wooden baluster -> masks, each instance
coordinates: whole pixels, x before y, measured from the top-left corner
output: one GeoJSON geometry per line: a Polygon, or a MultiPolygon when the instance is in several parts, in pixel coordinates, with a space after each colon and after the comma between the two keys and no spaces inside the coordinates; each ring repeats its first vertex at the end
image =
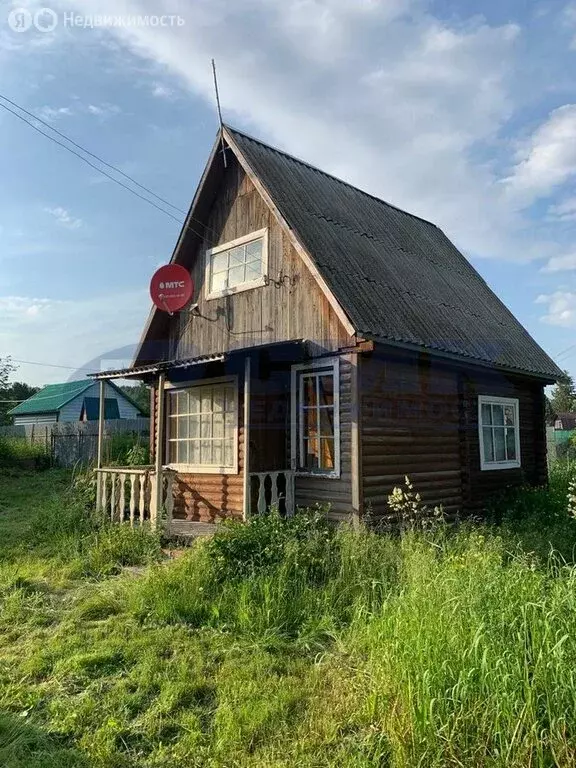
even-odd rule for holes
{"type": "Polygon", "coordinates": [[[278,506],[279,497],[278,496],[278,484],[279,472],[274,472],[270,474],[271,480],[271,506],[276,507],[278,506]]]}
{"type": "Polygon", "coordinates": [[[257,510],[259,514],[264,514],[266,511],[265,486],[266,473],[262,474],[256,474],[259,482],[259,490],[258,495],[257,510]]]}
{"type": "Polygon", "coordinates": [[[174,506],[174,497],[173,493],[174,481],[174,475],[169,471],[166,475],[166,495],[165,499],[166,519],[166,532],[169,533],[171,528],[174,506]]]}
{"type": "Polygon", "coordinates": [[[290,471],[285,473],[286,481],[286,498],[285,500],[286,516],[289,517],[293,516],[295,510],[294,487],[294,473],[290,471]]]}
{"type": "Polygon", "coordinates": [[[146,494],[146,481],[149,475],[145,474],[141,474],[140,478],[139,513],[140,524],[144,523],[145,516],[146,494]]]}
{"type": "Polygon", "coordinates": [[[136,485],[137,475],[132,473],[129,475],[130,479],[130,499],[129,504],[130,520],[130,524],[132,528],[134,525],[134,520],[136,505],[135,487],[136,485]]]}
{"type": "Polygon", "coordinates": [[[108,472],[103,472],[102,475],[102,496],[101,511],[105,513],[107,512],[108,496],[108,472]]]}
{"type": "Polygon", "coordinates": [[[120,487],[119,510],[119,522],[124,522],[125,516],[126,499],[125,494],[126,473],[120,473],[120,487]]]}
{"type": "Polygon", "coordinates": [[[153,528],[155,528],[157,519],[158,512],[157,505],[158,496],[157,491],[158,475],[155,471],[150,474],[150,506],[149,510],[150,516],[150,522],[153,528]]]}
{"type": "Polygon", "coordinates": [[[115,473],[111,471],[111,486],[110,509],[110,518],[113,523],[115,521],[116,503],[116,483],[117,477],[115,473]]]}

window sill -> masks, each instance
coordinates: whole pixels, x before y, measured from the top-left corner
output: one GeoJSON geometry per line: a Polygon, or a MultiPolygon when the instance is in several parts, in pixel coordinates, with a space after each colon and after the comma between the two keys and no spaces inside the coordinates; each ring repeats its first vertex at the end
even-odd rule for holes
{"type": "Polygon", "coordinates": [[[481,463],[481,471],[495,471],[513,469],[521,469],[521,462],[502,462],[502,463],[498,463],[490,464],[492,463],[485,464],[481,463]]]}
{"type": "Polygon", "coordinates": [[[187,474],[211,474],[236,475],[239,473],[238,468],[230,467],[205,466],[176,464],[167,464],[162,468],[173,470],[178,473],[187,474]]]}
{"type": "Polygon", "coordinates": [[[265,286],[267,283],[267,276],[263,276],[256,280],[227,289],[221,291],[207,292],[205,297],[207,301],[225,297],[246,291],[256,289],[265,286]]]}

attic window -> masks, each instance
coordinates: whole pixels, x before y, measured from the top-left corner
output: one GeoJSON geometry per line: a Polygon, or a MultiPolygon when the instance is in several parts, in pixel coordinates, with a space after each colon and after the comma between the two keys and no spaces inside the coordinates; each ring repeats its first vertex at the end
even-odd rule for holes
{"type": "Polygon", "coordinates": [[[519,406],[519,399],[484,396],[480,396],[478,400],[479,418],[480,458],[482,470],[507,469],[520,467],[519,406]]]}
{"type": "Polygon", "coordinates": [[[206,273],[207,299],[212,299],[259,287],[265,284],[266,279],[268,256],[267,251],[268,229],[263,229],[248,235],[210,249],[206,253],[206,273]]]}

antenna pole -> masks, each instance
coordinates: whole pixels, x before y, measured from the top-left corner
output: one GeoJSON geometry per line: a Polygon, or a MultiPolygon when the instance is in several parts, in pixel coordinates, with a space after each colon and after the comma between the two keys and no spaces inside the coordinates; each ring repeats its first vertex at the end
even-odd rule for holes
{"type": "Polygon", "coordinates": [[[214,58],[212,58],[212,65],[214,84],[217,108],[220,130],[222,152],[224,167],[227,168],[226,148],[225,146],[223,130],[223,124],[221,108],[218,85],[216,67],[214,58]]]}

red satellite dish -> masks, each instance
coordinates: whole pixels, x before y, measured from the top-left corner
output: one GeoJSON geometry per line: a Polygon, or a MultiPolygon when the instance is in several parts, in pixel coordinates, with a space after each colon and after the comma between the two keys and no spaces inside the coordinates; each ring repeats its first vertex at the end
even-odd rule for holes
{"type": "Polygon", "coordinates": [[[172,314],[182,309],[191,300],[194,290],[194,283],[187,269],[179,264],[169,264],[159,268],[152,277],[150,284],[150,295],[154,305],[161,310],[172,314]]]}

